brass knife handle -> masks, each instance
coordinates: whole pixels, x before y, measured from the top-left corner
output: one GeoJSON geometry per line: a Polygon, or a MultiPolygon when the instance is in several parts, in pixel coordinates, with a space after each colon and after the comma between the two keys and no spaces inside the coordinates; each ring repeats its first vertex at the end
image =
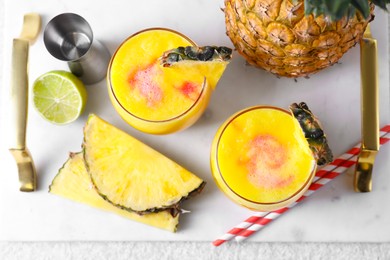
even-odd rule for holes
{"type": "Polygon", "coordinates": [[[369,26],[368,25],[363,38],[360,42],[360,60],[361,82],[361,122],[362,144],[360,153],[357,160],[354,178],[354,189],[358,192],[370,192],[372,189],[372,173],[376,155],[379,149],[379,115],[378,94],[379,90],[378,85],[378,74],[377,51],[377,41],[372,38],[369,26]]]}
{"type": "Polygon", "coordinates": [[[29,44],[28,40],[18,39],[13,39],[12,60],[12,67],[10,97],[11,95],[11,116],[10,120],[11,126],[11,149],[25,149],[26,143],[26,127],[27,123],[28,101],[28,66],[29,44]]]}
{"type": "Polygon", "coordinates": [[[363,38],[360,43],[361,57],[361,91],[362,135],[362,148],[367,150],[378,151],[379,149],[379,123],[378,90],[378,85],[377,40],[370,38],[363,38]]]}

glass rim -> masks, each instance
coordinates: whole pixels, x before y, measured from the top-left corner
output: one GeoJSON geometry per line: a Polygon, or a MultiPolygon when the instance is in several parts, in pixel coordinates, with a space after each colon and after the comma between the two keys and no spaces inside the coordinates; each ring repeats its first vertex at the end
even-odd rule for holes
{"type": "Polygon", "coordinates": [[[216,145],[215,160],[219,176],[223,182],[223,183],[233,194],[237,196],[244,201],[252,203],[256,205],[274,205],[284,203],[298,195],[304,189],[309,186],[312,179],[315,173],[317,166],[314,159],[312,169],[307,179],[301,187],[295,192],[293,194],[282,200],[271,202],[261,202],[253,200],[246,198],[238,193],[230,187],[224,177],[221,171],[218,158],[220,143],[222,137],[225,131],[230,124],[237,118],[243,114],[254,110],[261,109],[269,109],[278,110],[282,112],[286,113],[292,116],[290,112],[285,109],[279,107],[267,105],[256,105],[258,106],[253,106],[242,110],[238,112],[225,121],[222,129],[218,137],[216,145]]]}
{"type": "Polygon", "coordinates": [[[161,123],[170,122],[180,118],[184,116],[190,112],[199,102],[203,96],[207,86],[206,77],[204,77],[202,88],[197,98],[191,106],[180,114],[170,118],[161,120],[156,120],[146,119],[138,116],[126,109],[118,99],[113,88],[113,85],[111,81],[111,68],[116,55],[123,45],[129,40],[135,36],[148,31],[160,30],[165,31],[171,32],[180,36],[190,42],[194,46],[198,46],[195,42],[187,36],[175,30],[169,28],[159,27],[150,27],[152,28],[147,28],[139,31],[131,35],[124,40],[117,48],[110,61],[108,68],[107,78],[109,83],[109,87],[110,91],[118,105],[129,115],[139,120],[150,123],[161,123]]]}

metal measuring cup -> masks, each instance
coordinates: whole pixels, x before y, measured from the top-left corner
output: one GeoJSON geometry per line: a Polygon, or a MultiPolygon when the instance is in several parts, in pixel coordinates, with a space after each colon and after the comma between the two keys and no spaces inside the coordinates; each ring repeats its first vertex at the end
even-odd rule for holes
{"type": "Polygon", "coordinates": [[[101,81],[106,75],[108,66],[111,56],[107,48],[93,37],[93,33],[91,28],[87,21],[82,17],[73,13],[63,13],[53,18],[47,25],[44,31],[44,44],[51,55],[60,60],[67,62],[71,72],[81,79],[86,84],[91,84],[101,81]]]}

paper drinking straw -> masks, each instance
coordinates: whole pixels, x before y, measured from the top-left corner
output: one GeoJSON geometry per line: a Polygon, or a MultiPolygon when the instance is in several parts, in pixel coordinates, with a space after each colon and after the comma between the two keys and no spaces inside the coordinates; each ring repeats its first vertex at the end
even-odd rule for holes
{"type": "MultiPolygon", "coordinates": [[[[356,164],[356,159],[358,154],[353,147],[352,149],[338,158],[334,162],[338,161],[334,169],[329,171],[329,173],[325,174],[309,187],[308,191],[297,201],[289,206],[277,211],[273,211],[261,218],[257,220],[254,224],[250,226],[245,230],[238,234],[235,238],[236,241],[240,242],[244,240],[258,231],[288,210],[298,204],[303,200],[311,195],[317,190],[344,172],[349,168],[356,164]],[[355,153],[355,155],[352,154],[355,153]]],[[[380,136],[380,144],[383,145],[390,141],[390,136],[388,136],[390,131],[390,124],[381,129],[380,136]]],[[[332,166],[333,162],[332,163],[327,166],[332,166]]]]}
{"type": "Polygon", "coordinates": [[[226,233],[214,241],[213,242],[213,246],[218,246],[230,240],[240,233],[245,230],[249,227],[268,214],[270,212],[254,212],[254,214],[247,219],[242,222],[234,227],[226,233]]]}
{"type": "MultiPolygon", "coordinates": [[[[213,246],[218,246],[234,238],[238,241],[242,241],[285,212],[313,193],[318,189],[351,167],[356,163],[356,158],[360,150],[360,144],[351,149],[347,152],[336,159],[331,163],[317,171],[312,183],[307,192],[296,202],[287,207],[271,212],[256,212],[250,217],[230,230],[226,233],[214,241],[213,242],[213,246]]],[[[382,145],[390,140],[390,138],[384,136],[390,132],[390,124],[381,129],[381,137],[380,141],[382,145]]]]}

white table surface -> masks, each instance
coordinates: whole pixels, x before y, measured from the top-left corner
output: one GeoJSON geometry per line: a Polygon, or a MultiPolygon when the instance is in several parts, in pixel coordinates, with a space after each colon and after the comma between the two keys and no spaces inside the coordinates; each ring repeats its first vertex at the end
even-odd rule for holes
{"type": "MultiPolygon", "coordinates": [[[[36,254],[38,256],[52,256],[56,250],[63,253],[66,253],[68,257],[77,256],[84,258],[88,258],[86,254],[87,250],[91,253],[89,257],[95,256],[122,257],[121,251],[125,252],[131,249],[132,253],[139,256],[143,254],[150,256],[166,248],[166,252],[172,253],[172,256],[178,255],[182,252],[202,251],[197,253],[201,256],[210,256],[242,257],[247,256],[250,258],[257,255],[262,255],[266,258],[273,255],[272,251],[276,250],[280,251],[279,257],[291,255],[292,259],[294,255],[302,257],[309,256],[308,253],[302,254],[301,250],[306,250],[306,252],[318,252],[323,256],[329,256],[333,255],[338,257],[343,256],[351,256],[351,254],[355,254],[365,257],[389,257],[388,243],[374,244],[370,244],[364,243],[359,245],[351,243],[337,244],[321,243],[323,244],[303,243],[301,241],[332,241],[329,237],[324,239],[309,239],[302,237],[302,231],[298,229],[294,234],[291,228],[289,233],[284,241],[297,242],[301,243],[276,244],[272,243],[247,243],[239,245],[230,244],[218,251],[211,249],[209,243],[199,242],[177,242],[173,243],[161,242],[147,243],[149,242],[117,243],[112,242],[108,243],[89,242],[85,243],[57,242],[55,243],[2,243],[0,249],[0,257],[5,255],[6,259],[16,257],[21,257],[27,252],[36,254]],[[148,251],[143,252],[144,248],[148,251]],[[336,253],[341,250],[340,254],[336,253]],[[77,254],[80,250],[81,254],[77,254]]],[[[337,198],[337,190],[346,188],[348,184],[348,178],[346,177],[341,182],[324,189],[322,196],[329,198],[319,198],[320,201],[326,203],[328,199],[337,198]]],[[[279,224],[279,231],[288,228],[290,221],[284,220],[285,224],[279,224]]],[[[195,259],[197,254],[193,253],[187,253],[183,259],[191,258],[195,259]]],[[[272,239],[272,235],[265,235],[265,241],[278,241],[278,239],[272,239]]],[[[330,235],[325,233],[328,226],[323,223],[317,223],[323,225],[321,234],[330,235]]],[[[389,241],[388,237],[384,235],[379,241],[389,241]]],[[[380,226],[373,228],[381,234],[380,226]]],[[[366,241],[377,241],[374,237],[366,241]]],[[[0,13],[3,18],[3,9],[2,7],[0,13]]],[[[4,29],[2,23],[0,29],[4,29]]],[[[318,210],[322,210],[318,204],[318,210]]],[[[2,46],[1,51],[5,50],[2,46]]],[[[304,232],[310,236],[310,233],[304,232]]],[[[365,241],[358,239],[357,241],[365,241]]]]}

